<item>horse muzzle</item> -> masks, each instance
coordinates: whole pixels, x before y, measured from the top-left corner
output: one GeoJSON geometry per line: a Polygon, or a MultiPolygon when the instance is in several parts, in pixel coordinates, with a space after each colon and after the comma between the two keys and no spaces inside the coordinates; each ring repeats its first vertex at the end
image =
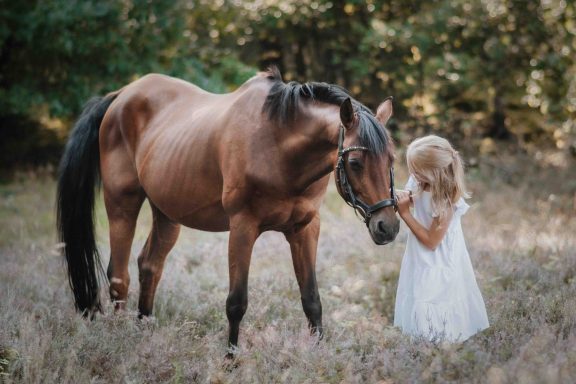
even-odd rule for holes
{"type": "Polygon", "coordinates": [[[395,240],[399,230],[400,223],[395,214],[393,218],[384,218],[374,217],[370,222],[368,226],[369,232],[371,237],[375,244],[380,245],[384,245],[389,243],[395,240]]]}

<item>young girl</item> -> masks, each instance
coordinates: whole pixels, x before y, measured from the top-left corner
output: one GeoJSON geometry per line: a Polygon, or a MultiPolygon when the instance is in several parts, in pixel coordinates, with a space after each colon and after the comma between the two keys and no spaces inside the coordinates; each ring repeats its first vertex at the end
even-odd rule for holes
{"type": "Polygon", "coordinates": [[[406,186],[407,191],[398,191],[398,212],[409,228],[408,242],[402,262],[396,300],[394,325],[400,327],[404,333],[425,337],[430,340],[463,341],[489,326],[483,299],[477,285],[462,231],[460,217],[470,208],[463,199],[468,197],[465,190],[463,165],[460,157],[447,140],[436,136],[427,136],[411,142],[407,150],[407,164],[411,175],[406,186]],[[412,204],[414,208],[414,213],[409,212],[412,204]]]}

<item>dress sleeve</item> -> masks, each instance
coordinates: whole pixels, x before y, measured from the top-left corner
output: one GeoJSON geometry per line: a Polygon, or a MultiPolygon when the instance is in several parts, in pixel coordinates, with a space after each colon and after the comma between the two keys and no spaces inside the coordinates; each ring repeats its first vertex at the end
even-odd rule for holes
{"type": "Polygon", "coordinates": [[[417,192],[418,190],[418,185],[415,179],[411,174],[405,186],[405,189],[413,192],[417,192]]]}
{"type": "Polygon", "coordinates": [[[454,216],[460,217],[466,213],[470,207],[465,201],[463,198],[461,198],[456,202],[455,207],[454,216]]]}

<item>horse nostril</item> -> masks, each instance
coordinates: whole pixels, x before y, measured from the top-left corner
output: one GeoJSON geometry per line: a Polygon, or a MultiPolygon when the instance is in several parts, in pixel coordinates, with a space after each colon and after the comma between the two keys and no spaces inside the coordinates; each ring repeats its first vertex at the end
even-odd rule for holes
{"type": "Polygon", "coordinates": [[[378,222],[376,227],[379,233],[389,238],[394,238],[398,232],[399,228],[399,222],[398,222],[391,224],[383,220],[378,221],[378,222]]]}

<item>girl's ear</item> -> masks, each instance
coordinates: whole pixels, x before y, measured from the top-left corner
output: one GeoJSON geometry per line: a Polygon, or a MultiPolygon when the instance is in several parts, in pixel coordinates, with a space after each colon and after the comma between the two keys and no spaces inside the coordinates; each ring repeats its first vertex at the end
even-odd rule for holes
{"type": "Polygon", "coordinates": [[[377,110],[376,117],[381,123],[385,126],[387,122],[392,115],[393,111],[392,103],[393,97],[389,96],[381,103],[377,110]]]}
{"type": "Polygon", "coordinates": [[[351,100],[352,99],[348,98],[341,104],[340,109],[340,118],[343,125],[346,129],[348,129],[352,128],[353,123],[354,119],[354,111],[351,100]]]}

